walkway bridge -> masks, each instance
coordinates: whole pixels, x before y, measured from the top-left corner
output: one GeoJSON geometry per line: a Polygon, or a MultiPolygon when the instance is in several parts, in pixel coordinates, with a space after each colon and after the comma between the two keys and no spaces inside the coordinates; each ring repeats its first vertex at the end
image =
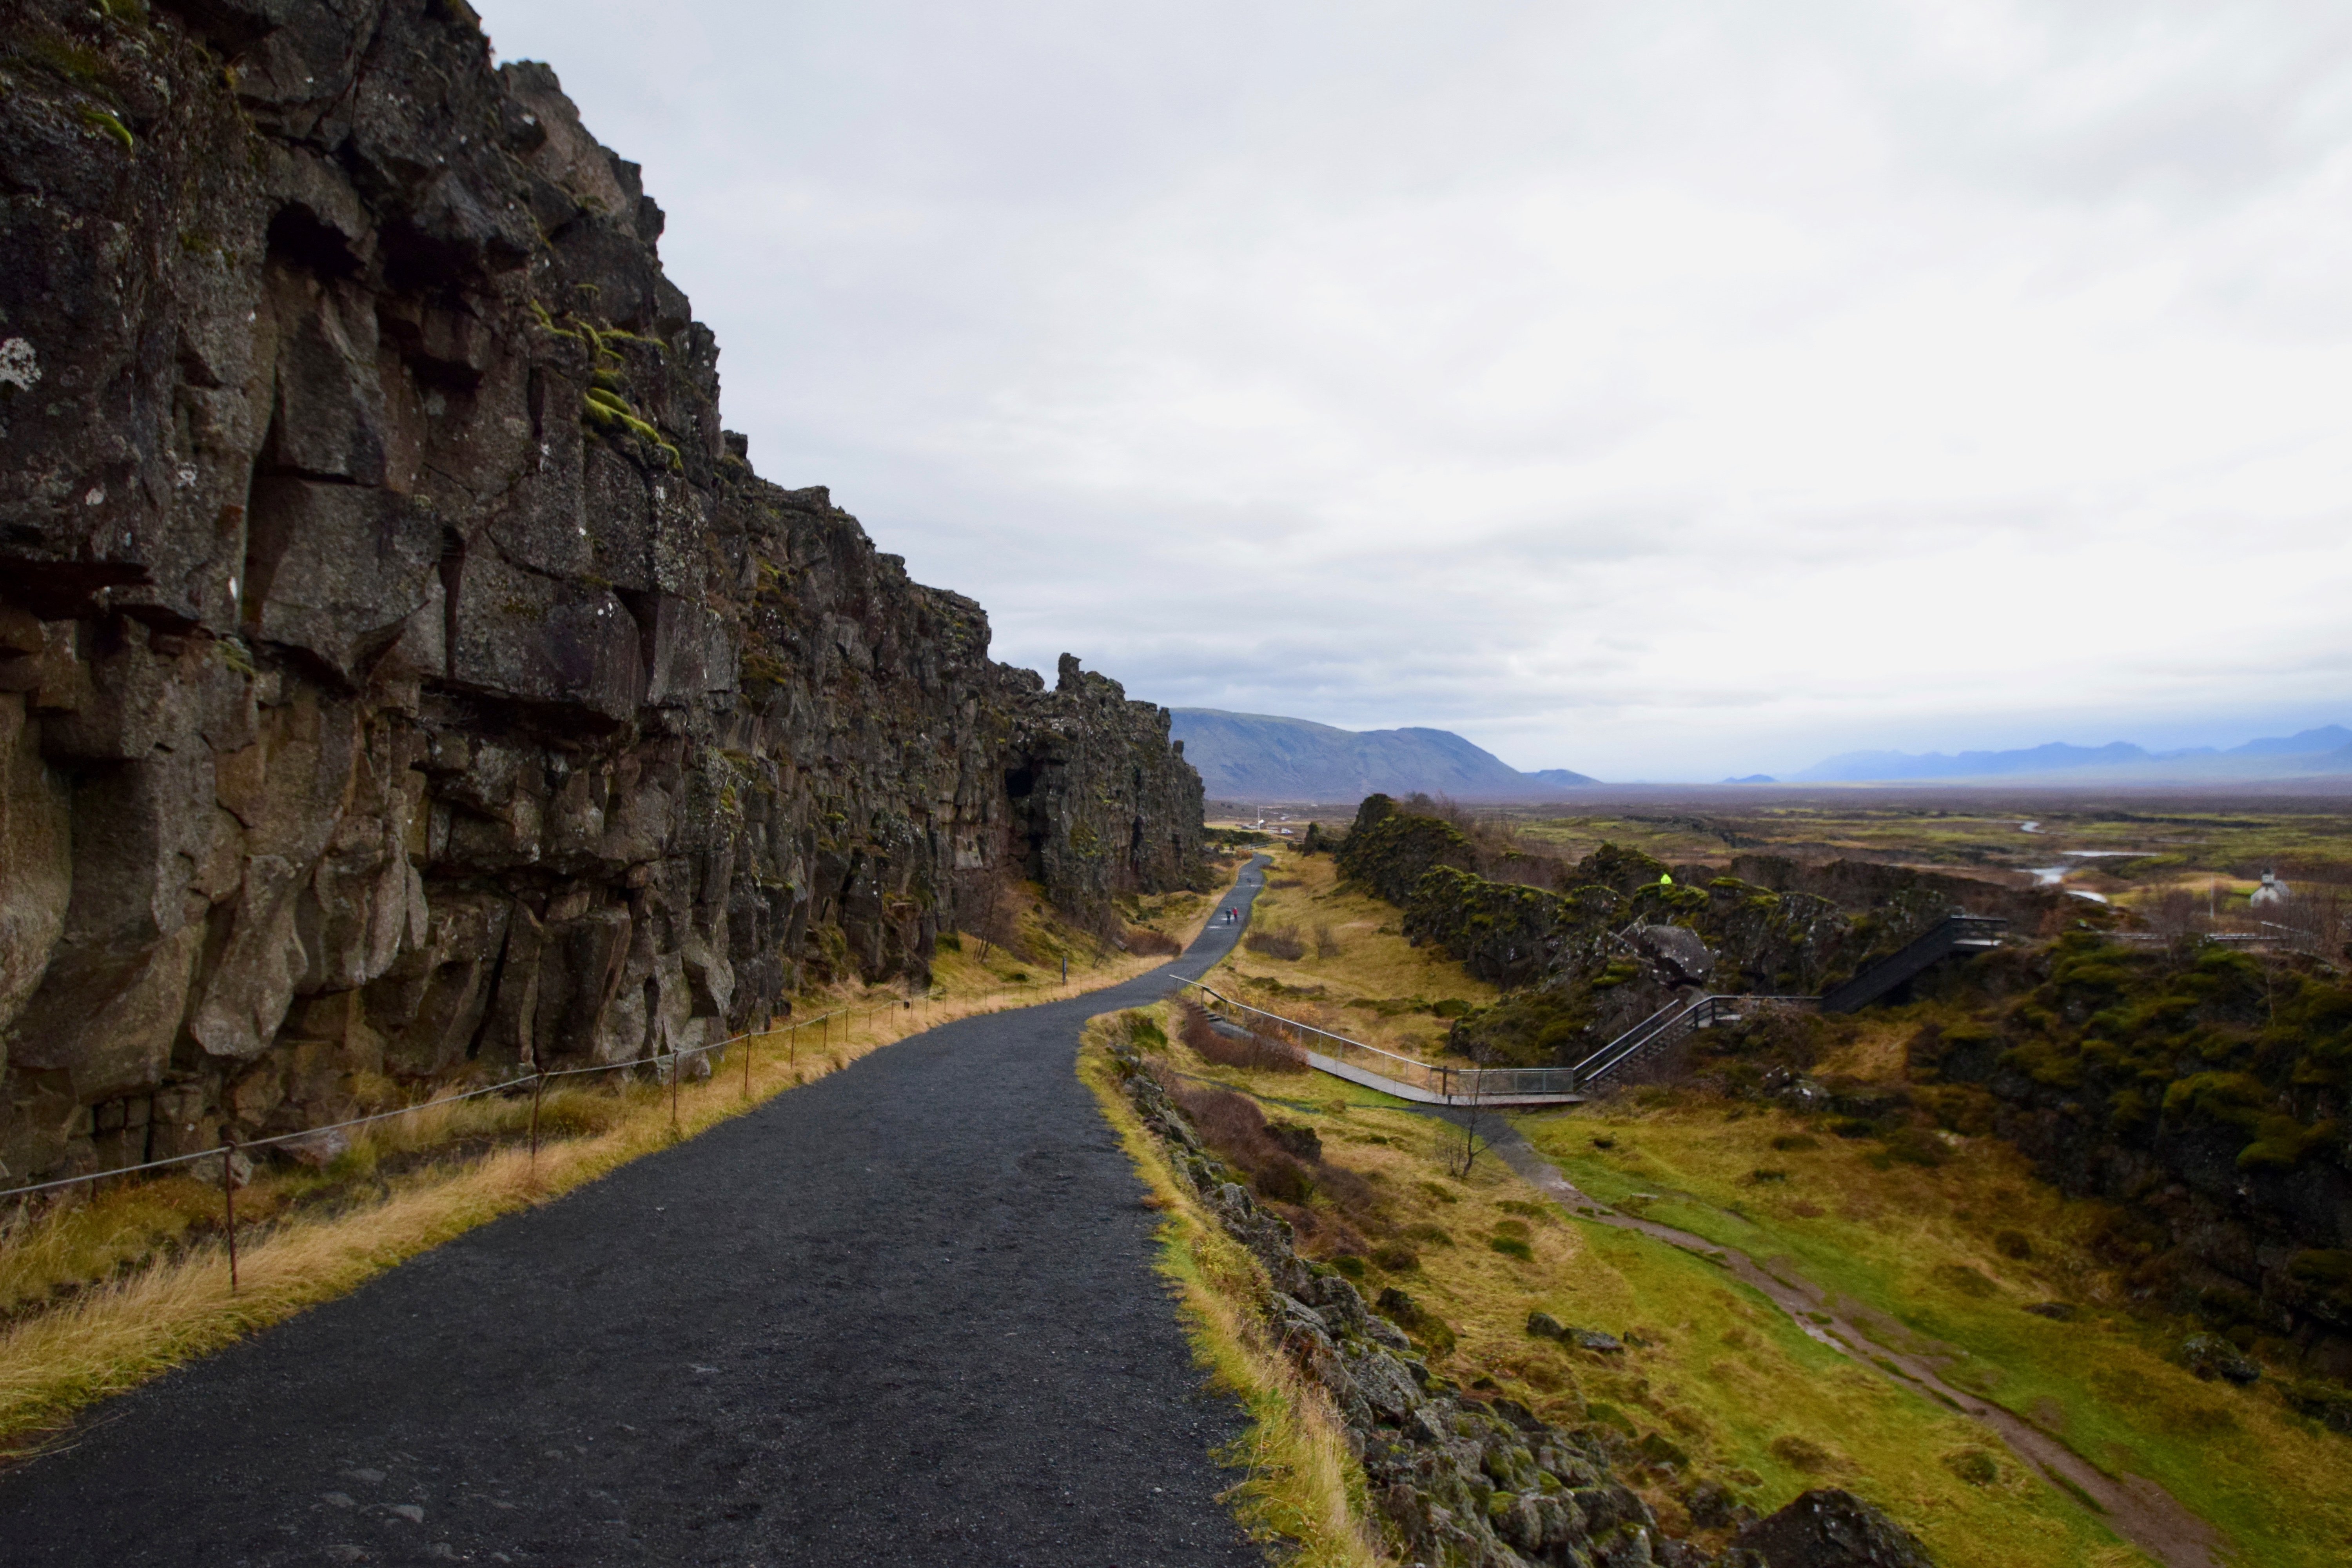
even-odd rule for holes
{"type": "Polygon", "coordinates": [[[1657,1058],[1699,1031],[1774,1009],[1838,1014],[1853,1012],[1888,994],[1945,957],[1999,946],[2006,921],[1954,912],[1905,946],[1873,963],[1822,995],[1709,994],[1672,1002],[1570,1068],[1464,1068],[1423,1062],[1234,1001],[1196,982],[1186,981],[1235,1027],[1256,1032],[1239,1014],[1266,1021],[1291,1037],[1313,1068],[1417,1103],[1449,1106],[1521,1107],[1580,1103],[1594,1089],[1644,1059],[1657,1058]]]}

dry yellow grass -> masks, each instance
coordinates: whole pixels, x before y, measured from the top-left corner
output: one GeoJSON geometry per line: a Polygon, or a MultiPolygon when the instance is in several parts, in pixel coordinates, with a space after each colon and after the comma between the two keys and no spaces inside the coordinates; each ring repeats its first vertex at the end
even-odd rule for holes
{"type": "MultiPolygon", "coordinates": [[[[1282,1543],[1282,1562],[1302,1568],[1389,1568],[1393,1560],[1380,1549],[1370,1519],[1363,1471],[1348,1451],[1341,1420],[1320,1387],[1305,1379],[1265,1335],[1258,1305],[1269,1288],[1261,1265],[1226,1234],[1168,1166],[1162,1150],[1143,1127],[1119,1087],[1105,1045],[1115,1015],[1091,1021],[1078,1067],[1165,1217],[1158,1234],[1160,1273],[1169,1280],[1198,1363],[1216,1387],[1237,1399],[1248,1413],[1249,1428],[1220,1458],[1244,1471],[1244,1479],[1225,1498],[1255,1540],[1282,1543]]],[[[1165,1031],[1170,1025],[1164,1005],[1151,1010],[1165,1031]]]]}
{"type": "Polygon", "coordinates": [[[1239,999],[1383,1048],[1432,1056],[1442,1050],[1448,1024],[1426,1010],[1427,1005],[1451,1001],[1484,1005],[1498,994],[1494,987],[1473,977],[1434,946],[1414,947],[1397,933],[1402,913],[1393,906],[1361,893],[1341,890],[1331,856],[1276,853],[1251,916],[1253,932],[1296,929],[1307,952],[1302,960],[1287,961],[1238,948],[1214,969],[1205,983],[1239,999]],[[1318,945],[1318,928],[1328,928],[1337,951],[1325,952],[1318,945]]]}
{"type": "MultiPolygon", "coordinates": [[[[761,1034],[716,1054],[707,1080],[668,1086],[577,1079],[547,1094],[541,1109],[544,1140],[536,1163],[516,1143],[529,1125],[528,1098],[441,1099],[358,1131],[352,1150],[325,1172],[264,1170],[238,1195],[239,1290],[231,1294],[218,1190],[183,1174],[116,1184],[36,1214],[21,1209],[0,1233],[0,1310],[13,1319],[0,1333],[0,1454],[33,1447],[87,1405],[349,1289],[386,1268],[500,1215],[543,1202],[924,1028],[977,1014],[1018,1007],[1118,984],[1166,961],[1160,956],[1104,952],[1055,930],[1034,910],[1023,912],[1022,938],[1034,953],[1059,942],[1073,957],[1069,984],[1047,983],[1039,963],[997,952],[982,963],[975,940],[939,955],[933,996],[911,1005],[895,993],[802,998],[803,1016],[835,1006],[848,1011],[827,1025],[761,1034]]],[[[1215,904],[1205,896],[1171,912],[1169,933],[1188,943],[1215,904]]]]}

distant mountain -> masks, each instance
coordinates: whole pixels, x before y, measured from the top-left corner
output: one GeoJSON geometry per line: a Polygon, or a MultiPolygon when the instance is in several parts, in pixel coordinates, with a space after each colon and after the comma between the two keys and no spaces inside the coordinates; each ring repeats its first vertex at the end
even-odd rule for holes
{"type": "Polygon", "coordinates": [[[2329,725],[2300,731],[2290,737],[2254,740],[2219,754],[2229,756],[2294,756],[2319,755],[2338,752],[2352,746],[2352,730],[2341,725],[2329,725]]]}
{"type": "Polygon", "coordinates": [[[1775,776],[1762,773],[1755,773],[1739,777],[1725,778],[1722,783],[1727,784],[1772,784],[1780,782],[1775,776]]]}
{"type": "Polygon", "coordinates": [[[2352,774],[2352,729],[2330,724],[2289,736],[2259,739],[2225,750],[2205,747],[2155,752],[2126,742],[2091,747],[2055,742],[2025,749],[1916,754],[1890,751],[1855,752],[1834,756],[1794,776],[1792,782],[1868,782],[2057,779],[2081,783],[2206,782],[2352,774]]]}
{"type": "Polygon", "coordinates": [[[1436,729],[1412,728],[1357,732],[1293,718],[1181,708],[1172,710],[1171,737],[1184,743],[1186,759],[1198,769],[1211,798],[1346,804],[1378,791],[1401,795],[1419,791],[1463,801],[1538,800],[1563,795],[1567,786],[1594,782],[1563,768],[1533,774],[1521,773],[1456,734],[1436,729]]]}

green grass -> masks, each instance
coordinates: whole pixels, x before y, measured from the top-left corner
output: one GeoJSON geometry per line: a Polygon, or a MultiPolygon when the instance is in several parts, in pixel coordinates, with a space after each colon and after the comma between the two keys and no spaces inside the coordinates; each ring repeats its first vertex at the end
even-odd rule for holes
{"type": "Polygon", "coordinates": [[[2192,1326],[2128,1310],[2087,1250],[2100,1215],[2093,1205],[2068,1202],[2034,1181],[2018,1154],[1989,1139],[1965,1141],[1950,1164],[1933,1170],[1872,1165],[1869,1145],[1847,1142],[1776,1111],[1727,1120],[1722,1101],[1654,1096],[1661,1103],[1528,1118],[1524,1131],[1578,1185],[1596,1196],[1747,1253],[1775,1272],[1794,1273],[1860,1310],[1859,1323],[1895,1350],[1947,1356],[1945,1377],[2048,1428],[2108,1473],[2146,1475],[2231,1537],[2249,1563],[2315,1565],[2343,1562],[2352,1537],[2352,1444],[2291,1412],[2271,1389],[2202,1383],[2166,1357],[2192,1326]],[[2076,1320],[2060,1323],[2022,1310],[2027,1304],[2056,1300],[2077,1305],[2076,1320]],[[2024,1260],[2004,1256],[1994,1237],[2007,1229],[2028,1235],[2035,1255],[2024,1260]],[[1815,1148],[1774,1149],[1772,1138],[1812,1134],[1815,1148]],[[1785,1180],[1756,1182],[1757,1168],[1785,1169],[1785,1180]]]}
{"type": "Polygon", "coordinates": [[[1974,801],[1947,805],[1874,804],[1868,790],[1852,790],[1852,803],[1772,804],[1735,809],[1559,816],[1519,809],[1507,813],[1513,828],[1558,853],[1579,858],[1606,840],[1671,861],[1723,859],[1738,853],[1864,853],[1959,870],[2011,868],[2053,863],[2062,849],[2147,850],[2147,858],[2105,863],[2097,869],[2137,882],[2202,874],[2245,881],[2267,867],[2327,880],[2352,880],[2352,814],[2216,808],[2209,803],[2221,790],[2185,795],[2179,805],[2141,801],[2127,808],[2063,795],[2038,805],[2023,795],[1995,808],[1974,801]],[[2021,820],[2038,821],[2039,834],[2021,832],[2021,820]]]}
{"type": "MultiPolygon", "coordinates": [[[[1311,1222],[1342,1218],[1361,1228],[1370,1244],[1359,1283],[1370,1300],[1390,1286],[1409,1292],[1433,1326],[1412,1330],[1440,1373],[1468,1389],[1502,1392],[1561,1426],[1617,1426],[1637,1443],[1656,1439],[1683,1460],[1649,1468],[1630,1458],[1624,1473],[1676,1534],[1689,1528],[1677,1496],[1696,1476],[1714,1477],[1765,1513],[1812,1486],[1844,1485],[1880,1503],[1922,1536],[1946,1568],[2139,1563],[2076,1500],[2045,1487],[1975,1424],[1812,1340],[1774,1305],[1712,1264],[1670,1246],[1565,1215],[1488,1154],[1463,1179],[1449,1173],[1458,1131],[1397,1106],[1346,1096],[1338,1081],[1209,1068],[1178,1046],[1169,1047],[1170,1065],[1253,1094],[1272,1114],[1315,1128],[1328,1161],[1362,1175],[1378,1194],[1376,1215],[1337,1214],[1325,1197],[1311,1198],[1301,1250],[1328,1258],[1341,1228],[1311,1222]],[[1597,1356],[1528,1334],[1528,1313],[1540,1309],[1565,1323],[1632,1337],[1622,1356],[1597,1356]],[[1411,1245],[1410,1265],[1384,1268],[1381,1258],[1394,1241],[1411,1245]]],[[[1640,1190],[1630,1177],[1610,1194],[1640,1190]]]]}

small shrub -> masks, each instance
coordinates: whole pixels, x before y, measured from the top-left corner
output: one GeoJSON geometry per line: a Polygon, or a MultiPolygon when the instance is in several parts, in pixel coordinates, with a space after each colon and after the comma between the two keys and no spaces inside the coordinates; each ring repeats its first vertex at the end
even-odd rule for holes
{"type": "Polygon", "coordinates": [[[1126,948],[1131,953],[1152,955],[1175,955],[1181,952],[1182,945],[1175,937],[1150,927],[1127,927],[1123,938],[1126,948]]]}
{"type": "Polygon", "coordinates": [[[1360,1282],[1366,1276],[1366,1261],[1361,1256],[1348,1253],[1336,1256],[1331,1261],[1334,1267],[1343,1275],[1353,1281],[1360,1282]]]}
{"type": "Polygon", "coordinates": [[[961,934],[951,931],[940,932],[935,941],[935,949],[960,953],[964,950],[961,934]]]}
{"type": "Polygon", "coordinates": [[[1371,1256],[1371,1261],[1383,1269],[1392,1273],[1412,1272],[1418,1270],[1420,1264],[1419,1254],[1411,1247],[1398,1243],[1386,1243],[1376,1248],[1371,1256]]]}
{"type": "Polygon", "coordinates": [[[1496,1236],[1489,1239],[1488,1246],[1494,1251],[1525,1262],[1532,1262],[1534,1256],[1531,1247],[1524,1238],[1507,1236],[1496,1236]]]}
{"type": "Polygon", "coordinates": [[[1205,1009],[1190,1001],[1178,1003],[1181,1016],[1179,1033],[1184,1043],[1205,1061],[1231,1067],[1283,1072],[1307,1071],[1305,1054],[1287,1043],[1253,1031],[1233,1036],[1217,1027],[1205,1009]]]}
{"type": "Polygon", "coordinates": [[[1966,1447],[1942,1456],[1941,1463],[1957,1478],[1970,1485],[1981,1488],[1994,1484],[2000,1478],[1998,1464],[1991,1456],[1980,1448],[1966,1447]]]}
{"type": "Polygon", "coordinates": [[[1140,1050],[1148,1052],[1165,1051],[1169,1043],[1165,1032],[1149,1014],[1137,1011],[1127,1015],[1127,1025],[1129,1041],[1140,1050]]]}
{"type": "Polygon", "coordinates": [[[1990,1279],[1976,1269],[1964,1265],[1948,1263],[1937,1267],[1933,1271],[1933,1278],[1940,1285],[1974,1299],[1989,1299],[1997,1294],[1997,1289],[1990,1279]]]}
{"type": "Polygon", "coordinates": [[[1267,1162],[1254,1173],[1252,1184],[1260,1195],[1273,1201],[1305,1205],[1315,1193],[1314,1182],[1304,1168],[1294,1160],[1278,1159],[1267,1162]]]}
{"type": "Polygon", "coordinates": [[[1829,1122],[1828,1130],[1834,1135],[1844,1140],[1858,1140],[1871,1136],[1877,1130],[1871,1121],[1855,1118],[1837,1118],[1829,1122]]]}
{"type": "Polygon", "coordinates": [[[1759,1168],[1751,1171],[1748,1179],[1751,1182],[1759,1184],[1786,1182],[1790,1176],[1786,1170],[1759,1168]]]}
{"type": "Polygon", "coordinates": [[[1303,959],[1307,950],[1295,927],[1252,931],[1244,939],[1244,945],[1248,951],[1281,960],[1294,962],[1303,959]]]}
{"type": "Polygon", "coordinates": [[[1771,1139],[1771,1146],[1775,1151],[1785,1152],[1810,1150],[1819,1147],[1818,1141],[1810,1135],[1802,1134],[1781,1134],[1771,1139]]]}
{"type": "Polygon", "coordinates": [[[1995,1249],[2003,1257],[2015,1260],[2028,1260],[2034,1255],[2031,1241],[2023,1233],[2014,1229],[2003,1229],[1997,1234],[1994,1239],[1995,1249]]]}
{"type": "Polygon", "coordinates": [[[1284,1121],[1269,1121],[1265,1129],[1267,1137],[1295,1158],[1310,1163],[1321,1162],[1323,1155],[1320,1138],[1314,1129],[1302,1124],[1284,1121]]]}
{"type": "Polygon", "coordinates": [[[1689,1462],[1687,1453],[1662,1434],[1653,1431],[1643,1436],[1636,1447],[1643,1458],[1651,1464],[1669,1468],[1682,1468],[1689,1462]]]}
{"type": "Polygon", "coordinates": [[[1768,1446],[1769,1451],[1791,1468],[1805,1474],[1819,1474],[1834,1468],[1834,1458],[1828,1451],[1797,1435],[1785,1435],[1772,1440],[1768,1446]]]}
{"type": "Polygon", "coordinates": [[[1315,929],[1315,945],[1318,958],[1328,960],[1341,955],[1342,948],[1328,924],[1318,924],[1315,929]]]}
{"type": "Polygon", "coordinates": [[[1434,1224],[1423,1222],[1410,1226],[1403,1233],[1409,1238],[1428,1245],[1449,1247],[1456,1245],[1451,1234],[1434,1224]]]}

